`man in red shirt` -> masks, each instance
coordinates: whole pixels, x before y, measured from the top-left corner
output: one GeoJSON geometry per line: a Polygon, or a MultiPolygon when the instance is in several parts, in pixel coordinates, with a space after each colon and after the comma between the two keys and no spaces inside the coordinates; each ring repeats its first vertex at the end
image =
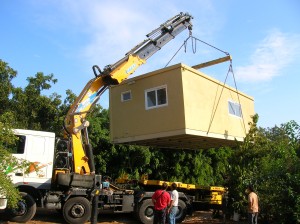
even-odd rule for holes
{"type": "Polygon", "coordinates": [[[167,206],[169,206],[170,202],[170,194],[166,191],[168,187],[168,185],[167,183],[163,183],[162,188],[158,190],[156,190],[152,197],[152,199],[154,206],[154,224],[165,224],[166,220],[166,216],[167,206]]]}

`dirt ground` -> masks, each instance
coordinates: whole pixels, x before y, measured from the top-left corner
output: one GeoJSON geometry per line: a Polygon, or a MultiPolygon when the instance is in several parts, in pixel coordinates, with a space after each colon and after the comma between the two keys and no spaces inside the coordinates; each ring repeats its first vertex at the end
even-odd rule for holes
{"type": "MultiPolygon", "coordinates": [[[[63,224],[65,223],[61,214],[60,214],[54,210],[38,209],[37,213],[32,221],[28,222],[28,224],[63,224]]],[[[98,216],[98,223],[103,224],[140,224],[135,219],[132,214],[102,214],[98,216]]],[[[211,224],[220,224],[224,223],[223,219],[212,218],[212,212],[208,211],[202,212],[196,212],[191,216],[187,216],[183,224],[206,224],[204,223],[211,224]]],[[[225,224],[241,224],[246,222],[235,222],[231,220],[226,220],[225,224]]],[[[0,224],[17,224],[14,222],[8,222],[2,221],[0,216],[0,224]]]]}

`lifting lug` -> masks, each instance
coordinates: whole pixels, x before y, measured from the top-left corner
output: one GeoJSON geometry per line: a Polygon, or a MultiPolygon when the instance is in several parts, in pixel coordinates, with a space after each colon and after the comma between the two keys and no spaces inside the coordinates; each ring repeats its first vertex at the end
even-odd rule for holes
{"type": "Polygon", "coordinates": [[[102,73],[101,69],[98,67],[100,66],[94,65],[92,68],[95,76],[96,78],[100,76],[102,73]],[[97,71],[98,69],[98,73],[97,71]]]}

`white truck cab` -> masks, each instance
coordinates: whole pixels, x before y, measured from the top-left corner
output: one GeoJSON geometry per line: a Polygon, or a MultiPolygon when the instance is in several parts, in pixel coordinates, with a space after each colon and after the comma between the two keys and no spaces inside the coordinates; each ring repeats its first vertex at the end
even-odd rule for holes
{"type": "Polygon", "coordinates": [[[35,131],[29,130],[15,129],[14,132],[18,138],[17,147],[12,155],[19,159],[23,159],[31,162],[27,169],[19,170],[12,170],[9,174],[13,182],[17,186],[22,185],[26,185],[31,186],[37,189],[41,188],[44,189],[51,189],[51,180],[53,171],[53,167],[55,148],[55,134],[50,132],[35,131]],[[26,175],[25,171],[29,172],[26,175]]]}

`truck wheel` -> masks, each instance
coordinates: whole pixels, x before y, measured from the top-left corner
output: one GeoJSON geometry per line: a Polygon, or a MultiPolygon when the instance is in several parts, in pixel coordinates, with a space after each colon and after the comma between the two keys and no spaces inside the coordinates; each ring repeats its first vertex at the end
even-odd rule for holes
{"type": "Polygon", "coordinates": [[[176,222],[179,223],[180,223],[185,219],[187,211],[187,207],[185,202],[179,199],[178,204],[178,211],[176,215],[176,222]]]}
{"type": "Polygon", "coordinates": [[[143,200],[139,206],[137,213],[139,220],[144,224],[148,224],[153,223],[154,211],[154,206],[152,200],[153,199],[145,199],[147,200],[143,200]]]}
{"type": "Polygon", "coordinates": [[[9,209],[8,212],[9,213],[11,217],[10,216],[9,220],[14,222],[23,223],[27,222],[33,218],[36,212],[36,203],[32,196],[24,192],[20,192],[21,195],[23,200],[18,202],[18,207],[14,209],[9,209]]]}
{"type": "Polygon", "coordinates": [[[63,216],[66,222],[67,222],[71,224],[81,224],[86,222],[89,220],[91,212],[91,207],[90,203],[86,198],[82,197],[74,197],[66,201],[63,207],[63,216]]]}

